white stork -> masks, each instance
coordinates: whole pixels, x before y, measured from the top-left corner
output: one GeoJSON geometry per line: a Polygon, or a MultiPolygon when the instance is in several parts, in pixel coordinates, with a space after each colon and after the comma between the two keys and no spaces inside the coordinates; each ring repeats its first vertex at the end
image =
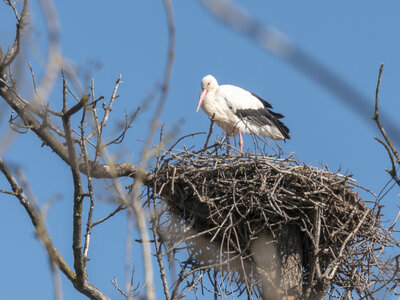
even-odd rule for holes
{"type": "Polygon", "coordinates": [[[235,136],[239,133],[239,142],[240,150],[243,151],[243,142],[242,133],[261,135],[276,140],[281,140],[290,139],[289,130],[279,119],[285,117],[281,114],[273,112],[271,104],[262,99],[258,96],[239,87],[231,85],[219,85],[216,79],[211,75],[207,75],[202,79],[201,84],[202,90],[196,112],[202,107],[207,116],[214,117],[215,122],[226,132],[228,147],[228,156],[230,153],[230,136],[235,136]]]}

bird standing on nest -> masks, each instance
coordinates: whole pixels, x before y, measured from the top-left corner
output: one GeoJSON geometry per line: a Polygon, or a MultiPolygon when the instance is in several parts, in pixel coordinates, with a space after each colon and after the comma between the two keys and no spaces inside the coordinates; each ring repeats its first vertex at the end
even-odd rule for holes
{"type": "Polygon", "coordinates": [[[258,96],[239,87],[231,85],[219,85],[216,79],[211,75],[207,75],[202,79],[201,84],[202,89],[196,113],[201,106],[205,113],[212,118],[214,115],[214,120],[226,133],[228,147],[227,151],[230,156],[230,136],[234,136],[239,135],[239,141],[240,151],[243,152],[243,142],[242,133],[261,135],[276,140],[281,140],[290,139],[289,130],[279,119],[285,117],[281,114],[273,112],[271,104],[262,99],[258,96]]]}

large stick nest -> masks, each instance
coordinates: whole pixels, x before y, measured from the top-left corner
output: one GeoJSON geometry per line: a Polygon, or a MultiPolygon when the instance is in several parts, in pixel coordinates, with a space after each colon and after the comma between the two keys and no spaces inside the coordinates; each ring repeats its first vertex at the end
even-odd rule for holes
{"type": "Polygon", "coordinates": [[[331,294],[342,295],[354,291],[358,294],[366,296],[376,288],[384,273],[396,267],[385,262],[385,268],[379,264],[382,256],[376,249],[391,244],[392,236],[386,233],[380,222],[380,211],[377,207],[369,208],[354,190],[355,181],[349,177],[323,169],[300,164],[293,158],[281,158],[250,154],[231,156],[195,153],[184,151],[165,153],[158,168],[155,172],[154,187],[157,194],[162,195],[163,202],[168,204],[169,217],[159,223],[164,242],[169,243],[169,250],[187,250],[188,258],[184,263],[186,267],[199,272],[210,270],[207,266],[224,274],[233,274],[228,278],[244,290],[255,289],[260,293],[260,272],[256,271],[252,241],[256,239],[263,233],[268,232],[276,242],[284,227],[298,229],[290,232],[300,236],[301,257],[296,258],[302,277],[299,281],[301,288],[300,293],[309,297],[322,292],[329,285],[331,294]],[[383,272],[370,272],[375,267],[383,272]]]}

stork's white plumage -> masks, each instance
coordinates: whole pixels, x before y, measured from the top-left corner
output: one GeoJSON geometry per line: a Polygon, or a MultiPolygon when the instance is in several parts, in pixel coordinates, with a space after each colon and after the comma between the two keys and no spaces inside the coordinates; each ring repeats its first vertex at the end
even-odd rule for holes
{"type": "Polygon", "coordinates": [[[239,142],[240,150],[243,151],[243,142],[242,133],[261,135],[276,140],[290,139],[289,130],[279,119],[283,118],[283,115],[273,112],[271,104],[254,94],[236,86],[230,85],[219,85],[216,79],[211,75],[207,75],[202,79],[201,84],[202,90],[196,112],[201,107],[207,115],[214,118],[215,122],[226,132],[228,145],[228,155],[230,151],[229,137],[239,135],[239,142]]]}

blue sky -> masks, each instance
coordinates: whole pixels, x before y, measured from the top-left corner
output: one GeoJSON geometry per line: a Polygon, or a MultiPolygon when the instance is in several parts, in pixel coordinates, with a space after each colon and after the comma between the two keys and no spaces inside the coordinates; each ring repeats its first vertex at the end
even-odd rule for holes
{"type": "MultiPolygon", "coordinates": [[[[281,145],[285,152],[294,152],[299,160],[314,166],[328,165],[331,170],[349,170],[360,185],[378,193],[389,179],[383,168],[390,167],[385,150],[372,138],[378,134],[372,119],[362,119],[328,91],[285,62],[272,55],[242,35],[238,34],[210,15],[201,4],[193,0],[174,0],[173,5],[176,29],[176,56],[168,99],[161,120],[177,137],[189,133],[208,130],[209,120],[203,112],[195,113],[200,89],[200,80],[204,75],[213,74],[221,84],[226,83],[237,85],[256,93],[270,102],[276,111],[286,115],[284,121],[291,130],[291,140],[281,145]],[[178,125],[179,131],[173,129],[178,125]]],[[[342,1],[330,2],[236,1],[261,23],[275,27],[298,46],[344,79],[373,103],[380,62],[385,64],[380,94],[381,109],[399,125],[398,112],[400,108],[400,43],[398,37],[400,3],[395,1],[342,1]]],[[[164,70],[167,48],[167,31],[165,14],[162,1],[59,1],[55,2],[60,21],[62,53],[77,69],[85,89],[89,91],[89,78],[95,78],[96,94],[110,97],[115,80],[121,73],[123,82],[111,117],[116,121],[125,111],[132,111],[153,94],[157,94],[164,70]]],[[[25,212],[15,199],[1,195],[0,232],[3,242],[0,252],[0,281],[4,287],[0,299],[53,299],[52,283],[45,251],[35,237],[33,228],[25,212]]],[[[41,142],[31,133],[14,137],[14,142],[3,156],[13,167],[22,167],[40,204],[52,203],[47,216],[48,226],[56,246],[68,263],[72,262],[71,240],[72,210],[71,178],[68,170],[61,160],[47,148],[41,148],[41,142]]],[[[120,299],[110,282],[115,275],[123,283],[124,268],[126,216],[122,213],[94,230],[90,254],[89,279],[113,299],[120,299]]],[[[41,12],[33,1],[30,6],[32,13],[24,52],[32,62],[39,79],[46,54],[45,30],[41,12]]],[[[122,147],[126,150],[120,159],[137,162],[143,145],[138,139],[145,139],[149,122],[155,105],[154,100],[142,113],[128,135],[122,147]]],[[[3,48],[8,46],[14,35],[15,27],[11,10],[1,3],[0,10],[0,44],[3,48]]],[[[384,220],[390,220],[397,211],[399,189],[395,188],[384,200],[384,220]]],[[[95,219],[101,218],[114,208],[108,197],[99,195],[95,219]]],[[[64,299],[84,299],[69,283],[61,274],[64,299]]],[[[49,101],[56,109],[61,107],[61,90],[57,84],[49,101]]],[[[140,246],[135,244],[133,259],[138,261],[137,278],[142,278],[140,246]]],[[[21,88],[25,96],[31,93],[29,73],[24,73],[21,88]]],[[[1,121],[0,138],[4,134],[9,112],[1,121]]],[[[187,142],[202,146],[205,138],[199,137],[187,142]]],[[[8,185],[0,176],[0,188],[5,189],[8,185]]],[[[99,181],[95,183],[102,192],[105,184],[99,181]]],[[[251,139],[245,137],[245,147],[251,145],[251,139]]],[[[215,136],[221,136],[221,129],[216,129],[215,136]]]]}

